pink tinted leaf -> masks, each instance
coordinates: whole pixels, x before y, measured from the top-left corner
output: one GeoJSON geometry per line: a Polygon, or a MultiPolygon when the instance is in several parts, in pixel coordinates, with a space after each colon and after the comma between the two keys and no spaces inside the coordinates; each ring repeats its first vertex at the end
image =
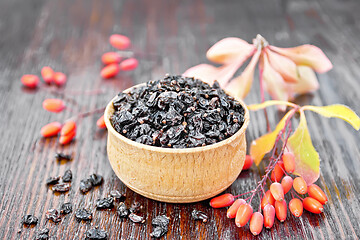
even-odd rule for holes
{"type": "Polygon", "coordinates": [[[293,84],[289,84],[292,93],[297,94],[304,94],[310,92],[315,91],[319,88],[319,84],[316,75],[313,70],[309,67],[305,66],[298,66],[299,80],[297,83],[293,84]]]}
{"type": "Polygon", "coordinates": [[[246,96],[249,92],[253,81],[253,77],[256,65],[259,59],[261,52],[262,51],[257,51],[253,56],[250,62],[241,75],[233,79],[225,88],[225,89],[230,95],[238,97],[242,99],[246,97],[246,96]]]}
{"type": "Polygon", "coordinates": [[[225,38],[216,43],[208,50],[206,55],[209,60],[216,63],[223,64],[228,64],[234,61],[241,61],[242,63],[253,54],[255,50],[254,46],[239,38],[229,37],[230,38],[225,38]]]}
{"type": "MultiPolygon", "coordinates": [[[[269,93],[272,98],[273,99],[278,100],[287,101],[289,97],[289,92],[288,87],[281,75],[276,71],[273,69],[268,60],[267,55],[268,54],[264,54],[262,59],[264,60],[262,61],[263,69],[262,76],[265,90],[269,93]]],[[[281,111],[282,110],[286,110],[286,106],[280,106],[281,111]]]]}
{"type": "Polygon", "coordinates": [[[271,50],[272,50],[291,59],[293,61],[298,65],[303,65],[308,66],[315,70],[315,71],[319,73],[323,73],[328,71],[332,69],[333,65],[321,49],[313,45],[305,44],[307,45],[302,45],[297,47],[291,48],[281,48],[273,46],[269,46],[271,50]]]}
{"type": "Polygon", "coordinates": [[[268,57],[270,63],[273,68],[281,75],[283,79],[287,82],[295,83],[299,81],[298,73],[296,64],[293,61],[286,57],[272,51],[268,49],[265,49],[266,53],[268,57]]]}
{"type": "Polygon", "coordinates": [[[207,64],[200,64],[190,68],[182,74],[184,75],[182,76],[190,77],[194,77],[199,79],[211,85],[213,84],[216,79],[219,83],[221,87],[224,87],[226,84],[231,78],[235,73],[240,66],[240,62],[237,61],[230,64],[217,67],[207,64]]]}
{"type": "Polygon", "coordinates": [[[290,151],[294,153],[295,157],[295,169],[294,174],[298,175],[303,177],[307,184],[309,185],[315,182],[319,178],[320,172],[320,160],[319,156],[312,143],[311,138],[307,126],[307,122],[303,110],[300,110],[300,120],[299,124],[297,128],[293,134],[288,140],[288,146],[290,151]]]}

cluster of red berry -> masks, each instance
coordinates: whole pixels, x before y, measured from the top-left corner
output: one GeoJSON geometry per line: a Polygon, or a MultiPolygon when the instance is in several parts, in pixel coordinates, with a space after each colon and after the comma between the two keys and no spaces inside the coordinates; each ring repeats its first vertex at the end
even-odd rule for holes
{"type": "MultiPolygon", "coordinates": [[[[100,73],[101,77],[106,79],[114,77],[121,71],[130,71],[135,69],[138,65],[138,60],[132,57],[130,58],[124,59],[120,52],[107,52],[102,55],[102,61],[105,66],[103,68],[100,73]]],[[[126,36],[118,34],[114,34],[110,36],[109,41],[112,46],[117,49],[122,50],[128,49],[130,47],[131,43],[130,39],[126,36]]]]}
{"type": "MultiPolygon", "coordinates": [[[[57,86],[61,86],[65,84],[67,80],[67,76],[63,73],[61,72],[55,72],[51,67],[47,66],[46,66],[42,68],[41,73],[42,78],[46,84],[50,85],[51,84],[56,84],[57,86]]],[[[21,81],[24,86],[30,88],[35,88],[39,86],[40,80],[38,76],[36,75],[30,74],[26,74],[21,77],[21,81]]]]}
{"type": "MultiPolygon", "coordinates": [[[[302,177],[296,177],[293,179],[289,174],[293,173],[295,169],[295,159],[293,153],[289,152],[284,152],[279,162],[270,163],[269,167],[274,164],[271,174],[271,179],[270,190],[265,192],[262,186],[263,182],[260,182],[261,186],[249,192],[235,196],[229,193],[221,195],[212,199],[209,204],[214,208],[220,208],[230,206],[227,211],[227,218],[235,218],[235,224],[239,227],[244,227],[250,220],[250,230],[253,235],[257,235],[262,231],[263,227],[270,228],[273,226],[275,217],[281,222],[285,221],[287,216],[287,207],[295,217],[299,217],[303,214],[303,209],[313,213],[318,214],[323,211],[323,205],[327,203],[328,199],[324,192],[315,183],[308,186],[302,177]],[[258,212],[253,213],[253,209],[250,202],[255,194],[263,194],[258,212]],[[290,191],[292,198],[287,206],[285,195],[290,191]],[[237,198],[251,192],[252,196],[246,199],[237,198]],[[304,196],[299,196],[299,194],[304,196]],[[308,194],[308,196],[303,195],[308,194]]],[[[246,156],[244,170],[249,169],[253,161],[250,156],[246,156]]]]}

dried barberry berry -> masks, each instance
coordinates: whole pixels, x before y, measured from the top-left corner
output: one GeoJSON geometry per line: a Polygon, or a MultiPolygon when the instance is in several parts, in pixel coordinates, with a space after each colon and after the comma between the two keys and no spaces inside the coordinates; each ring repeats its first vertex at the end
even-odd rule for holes
{"type": "Polygon", "coordinates": [[[89,179],[91,182],[93,186],[97,186],[102,184],[103,180],[103,177],[100,175],[93,173],[95,174],[91,174],[89,179]]]}
{"type": "Polygon", "coordinates": [[[102,240],[107,239],[108,235],[107,231],[102,230],[95,228],[91,229],[90,228],[87,232],[86,230],[86,239],[91,239],[102,240]]]}
{"type": "Polygon", "coordinates": [[[81,220],[87,221],[92,220],[92,214],[89,210],[82,208],[75,210],[75,215],[76,219],[81,220]]]}
{"type": "Polygon", "coordinates": [[[96,202],[96,204],[97,208],[102,209],[109,209],[114,207],[114,198],[112,197],[108,197],[106,198],[98,199],[96,202]]]}
{"type": "Polygon", "coordinates": [[[89,191],[93,188],[92,181],[88,178],[86,179],[84,179],[80,181],[80,186],[79,188],[81,192],[85,193],[89,191]]]}
{"type": "Polygon", "coordinates": [[[35,239],[38,240],[45,240],[49,239],[49,230],[48,228],[44,228],[42,229],[41,229],[37,231],[35,239]]]}
{"type": "Polygon", "coordinates": [[[144,217],[137,215],[133,213],[132,213],[128,216],[131,221],[135,223],[144,223],[145,221],[144,217]]]}
{"type": "Polygon", "coordinates": [[[120,202],[120,203],[117,209],[117,213],[118,213],[120,217],[127,217],[129,215],[129,211],[126,206],[124,202],[120,202]]]}
{"type": "Polygon", "coordinates": [[[71,184],[69,183],[59,183],[55,185],[52,188],[53,191],[58,192],[66,192],[70,190],[71,184]]]}
{"type": "Polygon", "coordinates": [[[208,217],[204,212],[194,209],[191,214],[192,218],[195,220],[200,220],[204,222],[207,222],[208,218],[208,217]]]}
{"type": "Polygon", "coordinates": [[[172,148],[198,147],[213,144],[230,137],[236,133],[241,127],[244,121],[244,110],[241,104],[233,98],[229,96],[220,88],[218,83],[215,83],[211,86],[197,79],[178,76],[166,76],[164,79],[148,82],[146,86],[132,89],[129,93],[119,93],[113,102],[115,111],[110,120],[115,130],[124,136],[134,141],[144,144],[161,147],[172,148]]]}
{"type": "Polygon", "coordinates": [[[36,225],[38,222],[38,218],[32,215],[24,215],[22,220],[23,224],[28,225],[36,225]]]}
{"type": "Polygon", "coordinates": [[[125,197],[125,194],[121,194],[120,192],[116,190],[112,190],[110,193],[110,196],[114,198],[115,199],[122,199],[120,198],[125,197]]]}
{"type": "Polygon", "coordinates": [[[168,230],[169,218],[165,215],[161,215],[156,217],[152,220],[152,224],[154,228],[152,233],[151,231],[150,235],[152,237],[159,238],[166,234],[166,233],[168,230]]]}
{"type": "Polygon", "coordinates": [[[61,220],[60,214],[58,210],[56,209],[51,209],[47,211],[46,214],[46,218],[49,220],[53,221],[55,223],[62,221],[61,220]]]}
{"type": "Polygon", "coordinates": [[[66,182],[71,182],[72,180],[72,172],[69,168],[68,170],[66,170],[62,178],[63,181],[66,182]]]}
{"type": "Polygon", "coordinates": [[[57,177],[50,177],[46,180],[46,184],[48,185],[52,185],[58,183],[60,179],[60,176],[55,176],[57,177]]]}
{"type": "Polygon", "coordinates": [[[67,154],[61,153],[56,153],[55,156],[56,160],[66,160],[70,161],[72,158],[72,156],[67,154]]]}
{"type": "Polygon", "coordinates": [[[68,214],[72,212],[72,204],[69,202],[65,203],[63,203],[60,208],[60,213],[63,214],[68,214]]]}
{"type": "Polygon", "coordinates": [[[132,203],[132,204],[129,210],[131,213],[137,213],[138,211],[142,209],[142,207],[140,203],[139,202],[136,202],[132,203]]]}

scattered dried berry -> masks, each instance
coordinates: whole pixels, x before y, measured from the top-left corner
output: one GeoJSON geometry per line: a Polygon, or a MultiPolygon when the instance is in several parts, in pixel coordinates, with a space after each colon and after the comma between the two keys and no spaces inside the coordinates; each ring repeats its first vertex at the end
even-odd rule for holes
{"type": "Polygon", "coordinates": [[[54,221],[52,222],[56,223],[61,221],[60,212],[56,209],[51,209],[47,211],[46,214],[46,218],[49,220],[54,221]]]}
{"type": "Polygon", "coordinates": [[[52,185],[58,183],[60,179],[60,176],[55,176],[57,177],[50,177],[46,180],[46,184],[48,185],[52,185]]]}
{"type": "Polygon", "coordinates": [[[101,60],[102,58],[102,62],[106,65],[115,63],[119,63],[121,60],[121,56],[116,52],[107,52],[103,54],[101,60]]]}
{"type": "Polygon", "coordinates": [[[42,104],[43,108],[48,111],[58,113],[62,111],[65,107],[65,103],[60,99],[45,99],[42,104]]]}
{"type": "Polygon", "coordinates": [[[63,203],[60,208],[60,213],[63,214],[68,214],[72,212],[72,204],[69,202],[65,203],[63,203]]]}
{"type": "Polygon", "coordinates": [[[144,223],[145,221],[144,217],[137,215],[134,213],[130,213],[129,216],[128,216],[131,221],[135,223],[144,223]]]}
{"type": "Polygon", "coordinates": [[[207,222],[208,218],[208,217],[204,212],[194,209],[191,214],[192,218],[195,220],[200,220],[204,222],[207,222]]]}
{"type": "Polygon", "coordinates": [[[62,124],[58,122],[52,122],[42,127],[40,132],[43,137],[50,137],[58,135],[62,127],[62,124]]]}
{"type": "Polygon", "coordinates": [[[76,219],[81,220],[87,221],[92,220],[92,214],[89,210],[82,208],[75,210],[75,215],[76,219]]]}
{"type": "Polygon", "coordinates": [[[56,72],[54,76],[54,83],[59,86],[61,86],[65,84],[67,80],[67,76],[64,73],[60,72],[56,72]]]}
{"type": "Polygon", "coordinates": [[[166,234],[166,233],[168,230],[169,218],[165,215],[161,215],[156,217],[152,220],[152,224],[154,228],[152,233],[150,233],[150,236],[155,238],[159,238],[166,234]]]}
{"type": "Polygon", "coordinates": [[[72,172],[69,168],[68,170],[66,170],[62,178],[63,181],[66,182],[71,182],[72,180],[72,172]]]}
{"type": "Polygon", "coordinates": [[[91,239],[102,240],[107,239],[108,235],[108,233],[106,231],[95,228],[91,229],[90,228],[87,232],[86,230],[86,239],[91,239]]]}
{"type": "Polygon", "coordinates": [[[110,193],[110,196],[116,199],[122,199],[120,198],[125,197],[125,193],[124,195],[120,193],[120,192],[116,190],[112,190],[110,193]]]}
{"type": "Polygon", "coordinates": [[[120,203],[117,209],[117,213],[118,213],[120,217],[127,217],[129,215],[129,211],[126,206],[124,202],[120,202],[120,203]]]}
{"type": "Polygon", "coordinates": [[[112,46],[118,49],[122,50],[126,49],[130,47],[131,43],[130,39],[126,36],[118,34],[114,34],[110,36],[109,41],[112,46]]]}
{"type": "Polygon", "coordinates": [[[211,86],[196,79],[177,76],[166,76],[163,80],[151,81],[143,87],[135,88],[129,93],[119,93],[113,102],[115,111],[110,120],[115,130],[124,136],[134,141],[149,145],[170,148],[185,148],[198,147],[215,143],[230,137],[236,133],[241,127],[244,121],[244,109],[235,99],[225,93],[216,81],[212,87],[211,86]]]}
{"type": "Polygon", "coordinates": [[[125,71],[131,71],[137,68],[138,64],[138,60],[134,58],[131,58],[124,60],[120,63],[119,67],[120,65],[120,70],[125,71]]]}
{"type": "Polygon", "coordinates": [[[142,208],[141,204],[139,202],[136,202],[132,203],[132,204],[129,210],[131,213],[135,213],[139,212],[142,208]]]}
{"type": "Polygon", "coordinates": [[[41,73],[43,79],[47,84],[51,84],[54,80],[55,73],[53,69],[50,67],[48,66],[46,66],[42,68],[41,73]]]}
{"type": "Polygon", "coordinates": [[[92,181],[88,178],[89,179],[84,179],[80,181],[80,191],[84,193],[85,193],[91,190],[93,187],[92,181]]]}
{"type": "Polygon", "coordinates": [[[66,160],[70,161],[72,158],[72,156],[67,154],[61,153],[56,153],[55,156],[56,160],[66,160]]]}
{"type": "Polygon", "coordinates": [[[55,185],[52,188],[53,191],[58,192],[66,192],[70,190],[71,184],[69,183],[59,183],[55,185]]]}
{"type": "Polygon", "coordinates": [[[36,225],[38,222],[38,218],[32,215],[24,215],[22,220],[23,224],[28,225],[36,225]]]}
{"type": "Polygon", "coordinates": [[[35,239],[38,240],[45,240],[49,239],[49,230],[48,228],[44,228],[42,229],[41,229],[37,231],[35,239]]]}
{"type": "Polygon", "coordinates": [[[95,174],[91,174],[89,179],[90,179],[91,182],[93,186],[97,186],[102,184],[103,182],[103,177],[101,175],[97,174],[93,173],[95,174]]]}
{"type": "Polygon", "coordinates": [[[106,198],[99,199],[96,201],[96,205],[98,209],[110,209],[114,207],[114,198],[112,197],[108,197],[106,198]]]}
{"type": "Polygon", "coordinates": [[[40,80],[39,80],[38,76],[34,75],[26,74],[28,75],[24,75],[21,77],[21,81],[23,85],[29,88],[35,88],[37,87],[40,80]]]}

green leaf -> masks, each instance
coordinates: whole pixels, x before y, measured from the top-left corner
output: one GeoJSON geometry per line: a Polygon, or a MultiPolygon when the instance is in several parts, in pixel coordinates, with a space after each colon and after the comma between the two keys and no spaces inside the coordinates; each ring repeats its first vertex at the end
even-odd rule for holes
{"type": "Polygon", "coordinates": [[[298,127],[293,134],[288,140],[287,146],[289,147],[290,151],[294,153],[295,157],[295,165],[296,163],[294,174],[302,176],[308,185],[313,183],[319,178],[320,172],[320,161],[319,156],[312,143],[311,138],[307,126],[307,122],[303,110],[300,110],[300,122],[298,127]]]}
{"type": "Polygon", "coordinates": [[[291,110],[282,118],[276,127],[276,128],[273,132],[265,134],[252,142],[250,148],[250,154],[254,160],[255,164],[258,165],[261,161],[266,153],[270,152],[270,151],[274,146],[277,137],[280,131],[284,128],[286,121],[287,120],[289,116],[293,114],[294,110],[291,110]]]}
{"type": "Polygon", "coordinates": [[[335,104],[335,105],[324,106],[320,107],[316,106],[304,106],[303,109],[306,110],[310,110],[315,112],[321,115],[329,118],[334,117],[339,118],[347,122],[353,126],[356,130],[360,130],[360,119],[358,115],[348,107],[344,105],[339,104],[335,104]]]}

